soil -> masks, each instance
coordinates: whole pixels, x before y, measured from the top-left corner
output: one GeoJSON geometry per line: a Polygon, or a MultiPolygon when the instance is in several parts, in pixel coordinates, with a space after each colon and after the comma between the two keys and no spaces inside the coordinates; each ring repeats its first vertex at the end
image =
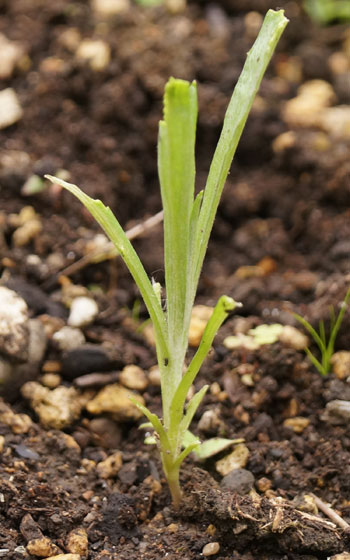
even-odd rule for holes
{"type": "MultiPolygon", "coordinates": [[[[41,380],[43,373],[59,371],[64,387],[83,387],[82,375],[104,373],[88,383],[91,398],[100,386],[116,380],[125,365],[134,364],[148,371],[156,362],[153,346],[135,326],[148,318],[122,261],[113,258],[92,264],[81,261],[100,229],[71,195],[47,184],[43,192],[30,194],[23,187],[31,176],[64,171],[89,194],[111,205],[125,229],[144,221],[161,209],[156,166],[157,125],[161,116],[163,87],[170,75],[198,81],[199,111],[197,154],[197,184],[203,186],[228,101],[254,37],[254,22],[273,4],[267,0],[191,1],[183,13],[171,14],[162,6],[148,9],[135,5],[106,21],[100,21],[87,1],[0,0],[0,32],[23,47],[22,55],[11,75],[0,80],[0,89],[14,88],[24,112],[19,122],[0,131],[1,253],[2,283],[24,297],[32,317],[60,329],[68,319],[63,290],[69,286],[89,288],[100,308],[95,320],[83,330],[91,352],[70,363],[51,338],[41,364],[21,364],[16,377],[3,385],[0,407],[0,557],[17,560],[73,553],[61,560],[200,559],[211,541],[219,543],[216,560],[299,559],[325,559],[336,553],[350,551],[349,530],[315,507],[314,494],[350,523],[350,442],[348,421],[333,423],[324,416],[326,404],[335,399],[350,401],[348,374],[320,376],[303,352],[277,342],[252,350],[227,350],[224,337],[260,324],[282,322],[302,329],[291,313],[301,313],[315,328],[322,319],[329,328],[329,305],[338,310],[349,286],[350,212],[349,135],[333,134],[313,124],[291,127],[282,115],[286,101],[296,96],[300,84],[316,79],[328,82],[334,90],[333,106],[349,102],[348,70],[335,62],[345,60],[350,41],[348,26],[335,22],[321,29],[311,22],[298,2],[279,2],[291,20],[266,75],[240,143],[222,199],[199,286],[198,303],[211,306],[223,292],[244,304],[224,325],[196,382],[196,390],[206,383],[211,386],[191,427],[202,439],[215,435],[243,439],[250,453],[244,468],[254,476],[254,489],[249,493],[223,487],[214,463],[228,451],[199,465],[191,456],[182,471],[184,498],[180,511],[173,510],[156,450],[144,444],[144,433],[135,422],[114,423],[117,436],[96,438],[91,429],[92,415],[85,410],[64,430],[44,428],[19,389],[29,379],[41,380]],[[111,60],[98,72],[74,55],[78,43],[87,38],[101,39],[110,48],[111,60]],[[14,216],[28,204],[34,208],[43,229],[22,243],[16,242],[14,216]],[[105,478],[97,466],[118,450],[123,464],[117,474],[105,478]],[[205,411],[215,411],[217,426],[199,433],[197,423],[205,411]],[[88,548],[71,545],[70,535],[78,529],[88,537],[88,548]],[[39,554],[27,543],[47,537],[53,547],[39,554]],[[293,127],[293,141],[282,149],[277,141],[293,127]],[[22,413],[32,420],[28,431],[17,428],[22,413]],[[304,418],[300,431],[285,420],[304,418]],[[97,357],[102,347],[110,352],[104,362],[97,357]]],[[[149,274],[163,283],[162,227],[158,224],[133,242],[149,274]]],[[[350,351],[350,313],[346,311],[336,342],[336,351],[350,351]]],[[[160,413],[160,390],[149,383],[142,396],[153,411],[160,413]]]]}

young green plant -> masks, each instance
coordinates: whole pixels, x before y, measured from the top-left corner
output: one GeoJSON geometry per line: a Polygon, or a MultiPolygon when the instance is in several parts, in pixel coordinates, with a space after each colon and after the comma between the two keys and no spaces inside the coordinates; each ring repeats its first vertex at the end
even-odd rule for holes
{"type": "Polygon", "coordinates": [[[341,308],[337,317],[335,315],[334,308],[330,307],[330,332],[328,342],[326,335],[324,321],[319,321],[319,333],[314,329],[311,324],[300,315],[295,313],[293,315],[304,327],[310,334],[317,345],[321,353],[321,361],[313,354],[309,348],[305,348],[306,353],[312,363],[321,375],[325,376],[330,372],[331,360],[334,350],[335,341],[341,325],[350,297],[350,290],[349,288],[342,303],[341,308]]]}
{"type": "Polygon", "coordinates": [[[208,387],[204,386],[186,403],[187,394],[211,346],[217,331],[230,312],[235,308],[236,303],[232,298],[225,296],[220,297],[209,320],[196,353],[183,374],[188,342],[189,325],[200,274],[210,235],[220,198],[229,169],[249,112],[263,76],[278,41],[288,21],[283,12],[270,10],[267,14],[259,34],[248,56],[228,107],[219,141],[212,161],[205,189],[195,196],[195,150],[197,111],[197,97],[196,84],[171,78],[165,87],[164,104],[164,118],[159,125],[158,154],[158,167],[164,216],[164,259],[166,294],[166,309],[162,307],[160,285],[150,281],[138,256],[115,216],[101,201],[90,198],[76,186],[50,176],[50,180],[61,185],[72,193],[84,204],[112,241],[136,282],[147,308],[153,324],[157,357],[160,371],[163,419],[159,418],[148,409],[135,401],[152,425],[158,438],[163,468],[168,482],[174,505],[178,506],[181,499],[179,480],[180,466],[189,453],[199,444],[198,440],[189,442],[185,436],[195,413],[208,387]]]}
{"type": "Polygon", "coordinates": [[[345,22],[350,21],[350,4],[349,0],[304,0],[304,8],[312,20],[321,25],[327,25],[333,22],[345,22]]]}

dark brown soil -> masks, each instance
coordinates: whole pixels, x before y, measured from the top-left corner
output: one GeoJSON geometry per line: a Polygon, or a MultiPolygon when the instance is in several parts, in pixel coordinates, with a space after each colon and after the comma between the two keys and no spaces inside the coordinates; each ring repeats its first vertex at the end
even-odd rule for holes
{"type": "MultiPolygon", "coordinates": [[[[216,409],[221,433],[200,433],[201,439],[214,435],[244,439],[250,453],[246,468],[255,476],[255,493],[241,495],[221,488],[214,459],[200,465],[188,458],[182,474],[185,498],[180,512],[173,511],[156,451],[143,443],[144,433],[133,423],[121,425],[118,446],[100,446],[89,430],[89,413],[64,431],[44,429],[18,390],[25,380],[39,378],[48,361],[57,361],[67,387],[80,375],[108,370],[116,375],[127,364],[137,364],[146,370],[156,363],[154,349],[134,327],[130,314],[139,297],[121,260],[110,260],[68,270],[72,283],[94,289],[100,312],[94,323],[83,330],[88,343],[114,345],[104,368],[92,369],[90,354],[74,373],[54,344],[49,343],[42,367],[22,366],[19,378],[3,387],[0,414],[27,413],[35,421],[27,434],[17,433],[8,421],[0,422],[4,444],[0,459],[0,556],[10,560],[37,558],[24,547],[41,533],[59,547],[61,554],[68,552],[67,537],[72,530],[83,527],[89,535],[89,560],[162,559],[198,560],[206,543],[219,542],[216,560],[323,559],[349,549],[349,533],[319,512],[305,509],[304,495],[314,494],[350,523],[350,438],[347,424],[334,425],[322,419],[326,403],[337,398],[350,401],[350,384],[332,374],[321,378],[302,351],[290,349],[278,342],[255,351],[227,350],[222,341],[243,321],[250,325],[279,322],[298,326],[290,312],[299,312],[315,326],[322,319],[328,324],[330,304],[338,309],[349,285],[350,211],[349,137],[330,138],[325,150],[317,149],[317,138],[323,141],[327,133],[306,127],[297,129],[294,145],[280,152],[273,148],[275,139],[289,129],[281,116],[284,101],[295,96],[300,83],[313,79],[328,80],[335,92],[337,106],[348,102],[349,92],[345,75],[332,72],[331,55],[344,50],[344,41],[350,42],[349,29],[341,24],[319,29],[310,22],[297,2],[281,2],[291,20],[261,86],[260,97],[247,124],[223,195],[198,292],[198,302],[211,306],[223,292],[244,303],[242,309],[225,323],[195,385],[219,383],[221,393],[209,392],[194,422],[192,431],[205,410],[216,409]],[[122,451],[123,468],[115,478],[102,478],[95,466],[116,450],[122,451]],[[307,427],[298,434],[283,423],[295,415],[309,420],[307,427]],[[254,382],[246,386],[234,368],[246,363],[254,382]],[[301,75],[293,81],[283,69],[300,65],[301,75]]],[[[0,89],[14,87],[23,108],[23,118],[16,124],[0,131],[0,194],[1,198],[0,235],[2,282],[24,296],[33,317],[68,319],[60,290],[68,281],[67,267],[80,260],[99,227],[69,194],[48,186],[41,194],[26,196],[21,188],[29,177],[64,170],[89,194],[111,206],[126,229],[161,210],[156,165],[157,124],[161,116],[163,87],[170,75],[199,81],[199,115],[197,157],[198,188],[203,186],[228,100],[252,41],[245,14],[276,6],[267,0],[190,2],[185,12],[170,15],[164,8],[144,9],[136,5],[106,23],[98,22],[87,1],[0,0],[0,32],[23,45],[25,55],[10,78],[0,80],[0,89]],[[98,72],[77,60],[64,37],[71,30],[81,38],[100,38],[111,47],[111,62],[98,72]],[[28,204],[34,207],[42,223],[42,231],[22,247],[14,244],[12,215],[28,204]]],[[[162,230],[159,225],[134,242],[149,274],[163,282],[162,230]]],[[[350,350],[350,313],[345,313],[335,350],[350,350]]],[[[160,413],[160,389],[150,385],[143,395],[150,409],[160,413]]],[[[138,321],[148,318],[141,304],[138,321]]]]}

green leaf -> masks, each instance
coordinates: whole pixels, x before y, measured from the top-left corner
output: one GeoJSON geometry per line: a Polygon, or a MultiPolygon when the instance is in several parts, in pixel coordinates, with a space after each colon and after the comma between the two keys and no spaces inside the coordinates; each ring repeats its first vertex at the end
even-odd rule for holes
{"type": "Polygon", "coordinates": [[[168,341],[165,317],[157,296],[138,256],[132,245],[121,226],[109,207],[107,207],[99,200],[93,199],[87,195],[77,186],[50,175],[44,176],[53,183],[60,185],[78,198],[89,211],[102,228],[113,243],[125,262],[139,289],[146,305],[154,326],[157,345],[157,351],[161,363],[169,359],[168,341]]]}
{"type": "Polygon", "coordinates": [[[201,442],[199,438],[193,434],[190,430],[186,430],[185,435],[184,433],[182,445],[185,448],[189,446],[194,444],[199,445],[201,444],[201,442]]]}
{"type": "Polygon", "coordinates": [[[164,452],[170,448],[169,443],[168,437],[161,422],[159,418],[146,407],[139,402],[131,396],[128,397],[134,405],[143,413],[152,425],[159,437],[162,449],[164,452]]]}
{"type": "Polygon", "coordinates": [[[205,460],[217,454],[231,446],[235,444],[242,443],[244,442],[244,439],[231,439],[216,437],[205,441],[194,451],[195,455],[198,460],[205,460]]]}
{"type": "Polygon", "coordinates": [[[174,438],[177,442],[177,432],[182,416],[186,398],[189,390],[202,364],[210,349],[216,334],[218,330],[230,312],[232,312],[237,305],[242,305],[227,296],[220,297],[208,322],[205,329],[199,346],[188,368],[177,387],[175,393],[171,402],[170,413],[171,422],[169,432],[169,438],[173,441],[174,438]]]}
{"type": "MultiPolygon", "coordinates": [[[[190,425],[194,415],[196,412],[203,398],[209,387],[209,385],[205,385],[192,397],[187,406],[186,411],[180,423],[179,430],[180,434],[181,434],[185,433],[190,425]]],[[[180,437],[183,441],[183,437],[180,435],[180,437]]]]}
{"type": "Polygon", "coordinates": [[[288,22],[283,10],[276,11],[268,10],[261,29],[252,48],[249,52],[242,72],[232,95],[225,117],[223,127],[210,168],[197,227],[197,246],[196,264],[194,270],[194,284],[197,285],[207,247],[210,234],[222,192],[236,149],[253,102],[268,64],[281,35],[288,22]]]}
{"type": "MultiPolygon", "coordinates": [[[[187,286],[191,266],[190,255],[190,226],[194,197],[195,171],[195,148],[197,113],[197,90],[195,82],[191,84],[186,81],[171,78],[165,87],[164,104],[164,120],[159,123],[158,154],[158,166],[164,215],[164,251],[167,300],[167,313],[169,336],[176,349],[174,359],[182,361],[187,347],[187,336],[186,325],[189,321],[187,306],[188,293],[187,286]]],[[[181,376],[181,366],[179,371],[181,376]]]]}
{"type": "Polygon", "coordinates": [[[321,375],[325,376],[328,372],[326,365],[320,362],[313,354],[309,348],[305,348],[305,351],[310,360],[315,367],[321,375]]]}
{"type": "Polygon", "coordinates": [[[307,321],[300,315],[296,313],[293,313],[293,315],[305,328],[311,335],[321,351],[325,351],[326,349],[325,344],[324,344],[322,339],[317,332],[308,321],[307,321]]]}

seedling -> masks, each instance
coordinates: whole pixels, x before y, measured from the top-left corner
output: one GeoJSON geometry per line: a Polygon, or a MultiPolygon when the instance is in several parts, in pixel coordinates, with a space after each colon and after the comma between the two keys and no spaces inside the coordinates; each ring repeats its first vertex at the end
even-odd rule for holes
{"type": "Polygon", "coordinates": [[[337,317],[335,316],[335,312],[333,307],[330,308],[330,333],[328,341],[325,332],[324,320],[319,322],[319,333],[314,329],[311,324],[300,315],[295,313],[293,315],[305,328],[310,334],[317,345],[321,353],[321,360],[317,359],[308,347],[304,350],[313,364],[322,376],[326,376],[330,370],[331,360],[334,350],[335,341],[343,319],[350,297],[350,290],[349,288],[342,303],[341,308],[337,317]]]}
{"type": "Polygon", "coordinates": [[[104,206],[101,201],[92,199],[74,185],[50,176],[51,181],[59,184],[75,195],[86,207],[108,235],[128,267],[141,293],[153,324],[158,364],[160,369],[163,418],[159,418],[148,409],[134,401],[152,425],[157,435],[164,472],[168,482],[174,505],[179,506],[181,495],[179,480],[180,466],[189,453],[199,445],[198,438],[188,444],[184,439],[195,413],[209,386],[202,387],[186,404],[186,397],[211,346],[218,329],[237,304],[231,297],[221,296],[208,322],[198,349],[183,375],[183,370],[188,344],[189,324],[199,278],[217,208],[229,169],[249,112],[263,76],[278,41],[288,21],[283,12],[270,10],[267,15],[253,47],[249,52],[242,73],[233,93],[225,118],[221,135],[213,158],[205,188],[195,196],[195,149],[197,110],[196,84],[171,78],[165,87],[164,104],[164,118],[159,125],[158,154],[158,167],[164,216],[164,258],[166,293],[166,310],[162,303],[160,284],[150,281],[137,254],[119,223],[109,208],[104,206]]]}
{"type": "Polygon", "coordinates": [[[349,0],[304,0],[304,6],[305,10],[313,21],[322,25],[326,25],[335,21],[343,22],[350,21],[350,4],[349,0]]]}

